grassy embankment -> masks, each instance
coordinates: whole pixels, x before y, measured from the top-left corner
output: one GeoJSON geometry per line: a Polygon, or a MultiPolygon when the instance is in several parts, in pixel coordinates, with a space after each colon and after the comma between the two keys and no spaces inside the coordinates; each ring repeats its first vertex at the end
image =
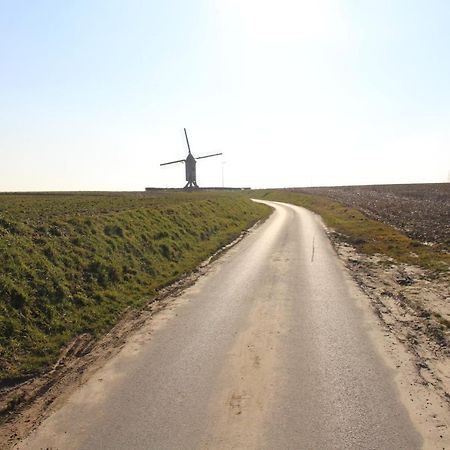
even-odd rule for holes
{"type": "Polygon", "coordinates": [[[216,250],[239,235],[241,231],[269,213],[269,208],[254,203],[239,194],[198,193],[146,194],[2,194],[0,200],[0,383],[36,374],[56,360],[62,347],[81,332],[97,336],[111,328],[127,308],[138,308],[154,296],[156,290],[188,272],[216,250]]]}
{"type": "Polygon", "coordinates": [[[382,222],[370,219],[357,209],[346,206],[323,196],[280,190],[254,190],[251,195],[256,198],[285,202],[304,207],[320,215],[326,225],[334,230],[345,241],[351,244],[360,252],[370,255],[377,254],[384,254],[400,263],[415,264],[435,272],[449,272],[450,264],[450,255],[447,248],[437,246],[431,247],[414,240],[392,227],[382,222]]]}

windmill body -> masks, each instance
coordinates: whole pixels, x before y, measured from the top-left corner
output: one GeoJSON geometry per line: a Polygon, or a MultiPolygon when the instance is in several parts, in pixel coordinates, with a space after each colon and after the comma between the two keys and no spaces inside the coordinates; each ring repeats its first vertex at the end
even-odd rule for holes
{"type": "Polygon", "coordinates": [[[189,153],[185,161],[186,177],[187,185],[186,183],[185,189],[192,187],[198,188],[198,186],[196,182],[196,161],[194,157],[193,157],[191,153],[189,153]]]}
{"type": "Polygon", "coordinates": [[[186,129],[184,129],[185,136],[188,149],[188,154],[186,159],[173,161],[165,163],[159,164],[161,166],[178,163],[185,163],[186,175],[186,179],[187,183],[184,187],[185,190],[197,189],[199,188],[196,181],[196,167],[197,159],[201,159],[220,155],[223,153],[217,153],[203,156],[196,158],[192,155],[187,134],[186,129]]]}

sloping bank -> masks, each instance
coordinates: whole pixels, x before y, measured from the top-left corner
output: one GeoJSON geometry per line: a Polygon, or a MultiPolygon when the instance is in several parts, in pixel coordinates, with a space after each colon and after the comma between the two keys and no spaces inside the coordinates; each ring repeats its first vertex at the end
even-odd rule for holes
{"type": "Polygon", "coordinates": [[[75,336],[85,332],[97,336],[112,328],[127,308],[138,308],[154,296],[156,290],[188,272],[222,246],[230,242],[244,230],[269,213],[269,208],[254,203],[241,195],[173,194],[163,196],[109,195],[1,195],[0,201],[0,382],[4,383],[37,374],[56,360],[63,346],[75,336]]]}

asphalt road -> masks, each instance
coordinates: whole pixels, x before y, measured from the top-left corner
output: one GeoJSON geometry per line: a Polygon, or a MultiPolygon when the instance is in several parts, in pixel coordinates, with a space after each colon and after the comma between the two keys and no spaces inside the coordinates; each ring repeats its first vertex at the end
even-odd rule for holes
{"type": "Polygon", "coordinates": [[[170,308],[156,317],[150,327],[141,331],[120,353],[69,399],[65,405],[44,422],[40,428],[18,447],[22,449],[238,449],[415,449],[421,446],[421,437],[415,430],[400,400],[393,381],[393,374],[376,351],[368,331],[369,325],[358,303],[365,300],[346,275],[327,238],[319,219],[310,212],[294,206],[269,202],[276,210],[265,223],[210,266],[209,273],[175,300],[170,308]]]}

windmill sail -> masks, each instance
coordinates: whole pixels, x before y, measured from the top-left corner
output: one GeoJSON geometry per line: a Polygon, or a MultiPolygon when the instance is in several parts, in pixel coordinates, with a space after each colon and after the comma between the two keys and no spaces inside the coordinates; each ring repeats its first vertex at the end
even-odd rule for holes
{"type": "Polygon", "coordinates": [[[207,158],[215,156],[222,155],[222,153],[214,153],[216,154],[212,154],[204,156],[197,157],[196,159],[200,159],[207,158]]]}
{"type": "Polygon", "coordinates": [[[191,154],[191,151],[188,138],[186,128],[184,128],[184,131],[185,135],[188,148],[189,154],[191,154]]]}
{"type": "Polygon", "coordinates": [[[183,162],[185,162],[185,159],[180,159],[182,160],[179,160],[163,163],[159,165],[162,166],[172,164],[183,162]]]}

